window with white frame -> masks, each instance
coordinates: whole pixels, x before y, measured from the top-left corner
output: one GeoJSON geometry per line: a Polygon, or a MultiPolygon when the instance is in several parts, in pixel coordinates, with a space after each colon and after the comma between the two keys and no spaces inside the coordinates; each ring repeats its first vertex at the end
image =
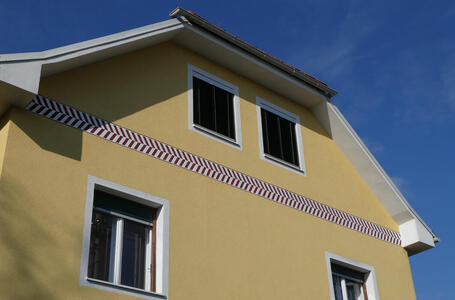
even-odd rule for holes
{"type": "Polygon", "coordinates": [[[155,209],[100,191],[95,190],[92,216],[88,268],[88,278],[106,281],[116,284],[151,291],[155,291],[155,275],[153,263],[156,252],[154,248],[156,235],[154,231],[155,215],[155,209]]]}
{"type": "Polygon", "coordinates": [[[326,253],[328,272],[329,270],[329,280],[331,296],[332,300],[374,300],[378,299],[374,268],[370,266],[360,263],[351,260],[340,256],[329,253],[326,253]]]}
{"type": "Polygon", "coordinates": [[[334,263],[332,263],[331,266],[332,271],[333,287],[336,300],[367,300],[366,291],[366,285],[365,280],[366,274],[361,272],[356,271],[334,263]]]}
{"type": "Polygon", "coordinates": [[[168,201],[163,199],[94,177],[90,175],[87,195],[82,258],[80,284],[152,299],[165,299],[167,294],[168,246],[168,201]]]}
{"type": "Polygon", "coordinates": [[[300,123],[298,116],[258,97],[256,101],[257,107],[257,112],[259,136],[260,152],[261,158],[268,160],[277,164],[305,174],[305,169],[301,136],[300,123]]]}
{"type": "Polygon", "coordinates": [[[189,64],[189,128],[203,134],[241,149],[241,136],[240,125],[238,88],[235,86],[219,78],[189,64]]]}

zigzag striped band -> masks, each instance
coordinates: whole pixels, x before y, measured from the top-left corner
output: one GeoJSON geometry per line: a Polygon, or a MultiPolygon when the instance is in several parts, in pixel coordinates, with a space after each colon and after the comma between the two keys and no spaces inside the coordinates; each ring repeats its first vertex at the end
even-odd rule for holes
{"type": "Polygon", "coordinates": [[[187,152],[156,140],[76,109],[41,96],[37,95],[25,108],[30,111],[69,126],[97,136],[109,141],[183,168],[251,193],[334,223],[396,245],[401,245],[400,234],[384,227],[326,205],[279,187],[187,152]]]}

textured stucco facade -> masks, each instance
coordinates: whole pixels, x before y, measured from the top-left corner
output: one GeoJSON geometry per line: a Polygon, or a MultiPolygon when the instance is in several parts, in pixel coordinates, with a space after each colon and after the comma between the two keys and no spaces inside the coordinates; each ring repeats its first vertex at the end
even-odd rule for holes
{"type": "MultiPolygon", "coordinates": [[[[0,202],[4,209],[0,211],[0,255],[3,259],[0,268],[0,289],[6,298],[81,299],[125,299],[133,297],[78,285],[87,178],[91,175],[170,200],[169,299],[329,299],[329,285],[325,257],[326,251],[375,267],[379,298],[384,299],[415,299],[407,253],[403,248],[320,219],[155,159],[18,108],[11,108],[0,124],[0,202]]],[[[40,94],[174,146],[396,231],[399,227],[370,190],[356,170],[308,109],[289,100],[174,43],[165,43],[40,79],[40,94]],[[189,63],[238,87],[239,91],[242,138],[242,151],[188,129],[188,67],[189,63]],[[260,159],[256,109],[256,96],[299,115],[307,175],[303,176],[260,159]]]]}

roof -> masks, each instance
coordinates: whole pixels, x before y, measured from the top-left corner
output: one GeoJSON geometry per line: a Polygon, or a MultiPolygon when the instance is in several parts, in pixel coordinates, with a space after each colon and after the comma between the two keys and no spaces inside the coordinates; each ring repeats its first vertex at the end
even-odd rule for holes
{"type": "Polygon", "coordinates": [[[283,60],[279,59],[234,35],[222,28],[214,24],[209,22],[194,12],[185,10],[177,6],[170,14],[171,17],[184,17],[189,21],[198,25],[214,34],[222,36],[227,39],[232,43],[253,55],[269,63],[293,76],[310,84],[324,92],[329,98],[335,96],[338,92],[328,87],[326,83],[304,72],[298,68],[287,63],[283,60]]]}
{"type": "Polygon", "coordinates": [[[168,41],[172,41],[197,53],[225,67],[270,89],[299,104],[309,108],[330,136],[353,165],[378,199],[399,226],[403,246],[407,249],[409,254],[414,254],[433,247],[435,242],[440,241],[430,228],[410,205],[335,105],[328,100],[337,93],[323,82],[244,41],[191,12],[178,8],[171,12],[173,19],[79,43],[39,52],[0,55],[0,91],[7,91],[0,94],[0,117],[11,104],[22,107],[31,99],[30,95],[38,94],[40,78],[46,76],[115,56],[168,41]]]}

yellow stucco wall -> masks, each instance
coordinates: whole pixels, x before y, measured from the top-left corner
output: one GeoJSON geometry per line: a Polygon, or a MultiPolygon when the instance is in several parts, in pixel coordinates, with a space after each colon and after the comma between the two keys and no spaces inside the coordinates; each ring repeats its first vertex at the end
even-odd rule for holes
{"type": "MultiPolygon", "coordinates": [[[[170,240],[169,291],[170,299],[330,299],[325,257],[325,250],[375,267],[380,299],[415,299],[408,259],[405,251],[401,248],[314,217],[114,144],[19,109],[14,109],[10,116],[7,150],[5,157],[0,187],[0,203],[5,209],[0,211],[0,257],[4,258],[0,266],[0,289],[6,298],[36,297],[62,299],[126,299],[130,297],[79,285],[81,246],[87,178],[90,174],[170,200],[170,240]]],[[[319,201],[396,230],[397,226],[335,144],[327,135],[310,111],[171,42],[42,79],[40,94],[73,106],[162,141],[319,201]],[[239,87],[243,145],[242,152],[188,129],[187,67],[188,62],[239,87]],[[302,125],[302,138],[308,175],[302,176],[259,159],[258,134],[255,101],[256,95],[299,115],[302,125]]]]}

